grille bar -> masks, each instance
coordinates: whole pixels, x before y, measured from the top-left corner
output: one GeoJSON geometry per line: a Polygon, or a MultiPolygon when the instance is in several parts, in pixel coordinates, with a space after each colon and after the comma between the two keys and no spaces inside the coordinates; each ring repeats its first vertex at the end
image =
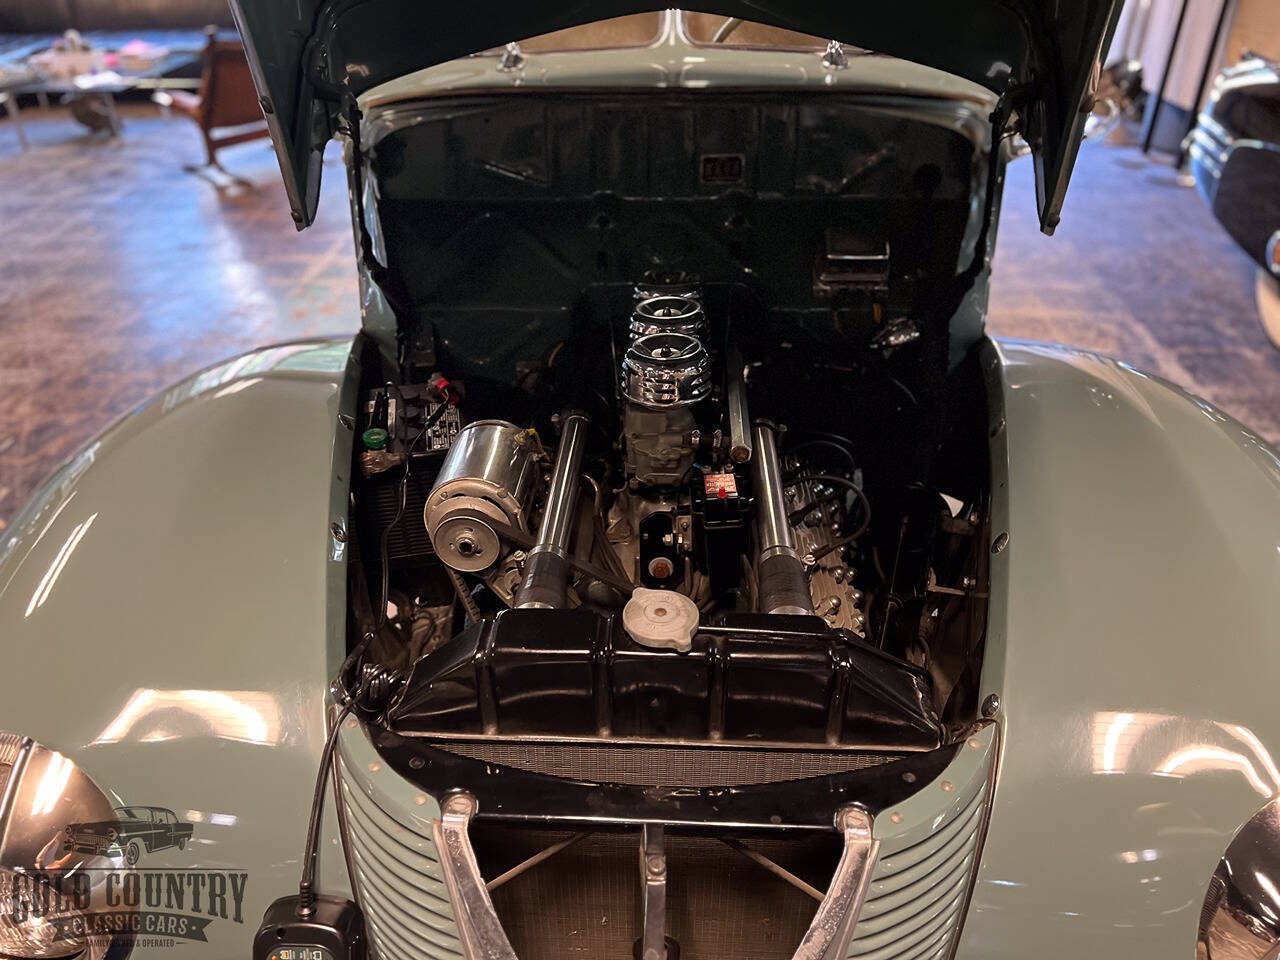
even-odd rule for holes
{"type": "Polygon", "coordinates": [[[959,924],[977,853],[986,808],[987,782],[982,780],[972,784],[968,798],[962,797],[952,808],[952,814],[925,839],[895,851],[883,848],[850,950],[850,956],[863,960],[922,960],[946,955],[959,924]]]}
{"type": "Polygon", "coordinates": [[[405,817],[398,818],[382,808],[356,782],[341,755],[337,759],[347,848],[361,904],[368,920],[371,936],[382,960],[461,960],[462,955],[452,912],[432,840],[405,817]]]}

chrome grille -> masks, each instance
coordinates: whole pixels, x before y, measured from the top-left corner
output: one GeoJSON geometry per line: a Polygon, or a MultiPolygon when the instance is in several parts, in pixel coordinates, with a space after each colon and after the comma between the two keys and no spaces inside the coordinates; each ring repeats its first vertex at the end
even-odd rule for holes
{"type": "Polygon", "coordinates": [[[850,956],[866,960],[925,960],[946,956],[958,928],[977,852],[985,810],[986,784],[982,782],[957,812],[942,823],[926,839],[895,851],[883,842],[866,900],[850,948],[850,956]]]}
{"type": "Polygon", "coordinates": [[[348,854],[360,900],[380,960],[456,960],[462,956],[456,928],[431,837],[407,825],[410,819],[389,813],[353,784],[343,761],[339,760],[339,775],[348,854]]]}

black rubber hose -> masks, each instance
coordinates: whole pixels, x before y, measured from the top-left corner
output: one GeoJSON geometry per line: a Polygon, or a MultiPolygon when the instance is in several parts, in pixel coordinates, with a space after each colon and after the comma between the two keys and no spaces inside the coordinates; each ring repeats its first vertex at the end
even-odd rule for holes
{"type": "Polygon", "coordinates": [[[789,445],[787,449],[782,452],[786,454],[795,454],[802,450],[818,447],[833,450],[839,453],[848,465],[851,472],[857,470],[857,465],[851,451],[845,446],[833,440],[822,438],[815,438],[801,441],[793,445],[789,445]]]}

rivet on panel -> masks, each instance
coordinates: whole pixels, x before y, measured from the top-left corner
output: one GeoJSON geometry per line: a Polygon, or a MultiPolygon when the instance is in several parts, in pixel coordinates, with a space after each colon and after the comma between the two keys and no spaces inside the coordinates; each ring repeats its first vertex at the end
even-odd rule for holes
{"type": "Polygon", "coordinates": [[[974,749],[980,749],[982,745],[981,741],[976,738],[971,738],[968,742],[969,746],[974,749]]]}
{"type": "Polygon", "coordinates": [[[381,766],[378,762],[370,763],[368,768],[370,773],[375,773],[380,772],[381,766]]]}
{"type": "Polygon", "coordinates": [[[901,824],[904,818],[901,813],[895,811],[890,814],[890,819],[892,823],[897,824],[901,824]]]}
{"type": "Polygon", "coordinates": [[[907,771],[902,774],[902,779],[907,783],[914,783],[917,778],[913,772],[907,771]]]}
{"type": "Polygon", "coordinates": [[[419,806],[427,805],[428,799],[425,795],[419,794],[414,797],[414,803],[419,806]]]}
{"type": "Polygon", "coordinates": [[[943,791],[949,793],[954,791],[954,785],[951,781],[947,780],[943,780],[941,783],[941,787],[943,791]]]}

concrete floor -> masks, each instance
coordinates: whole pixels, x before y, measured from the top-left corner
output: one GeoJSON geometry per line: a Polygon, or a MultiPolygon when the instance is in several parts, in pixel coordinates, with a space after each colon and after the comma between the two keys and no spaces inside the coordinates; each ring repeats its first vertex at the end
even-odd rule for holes
{"type": "MultiPolygon", "coordinates": [[[[0,121],[0,529],[16,513],[45,473],[106,424],[180,376],[264,342],[357,329],[353,252],[342,167],[336,150],[330,151],[317,224],[300,235],[292,228],[271,148],[261,141],[226,151],[225,164],[257,186],[221,191],[181,167],[202,157],[198,134],[189,122],[142,105],[125,109],[125,135],[117,141],[91,139],[61,110],[25,112],[32,149],[20,153],[12,126],[0,121]]],[[[1057,237],[1040,236],[1034,216],[1031,162],[1019,161],[1010,170],[994,276],[990,328],[996,335],[1067,341],[1115,355],[1187,387],[1216,403],[1273,441],[1280,440],[1280,354],[1268,345],[1253,314],[1253,266],[1214,222],[1195,192],[1178,186],[1169,168],[1149,162],[1131,148],[1091,143],[1084,147],[1057,237]]]]}

